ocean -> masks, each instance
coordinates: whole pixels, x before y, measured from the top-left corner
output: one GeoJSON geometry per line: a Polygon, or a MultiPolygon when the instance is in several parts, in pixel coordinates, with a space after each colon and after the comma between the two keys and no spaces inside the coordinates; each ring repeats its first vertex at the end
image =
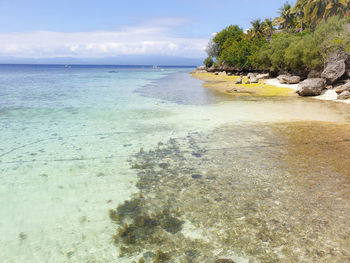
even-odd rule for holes
{"type": "MultiPolygon", "coordinates": [[[[340,170],[329,166],[322,156],[304,161],[302,166],[295,156],[299,149],[294,136],[302,134],[309,140],[313,129],[328,130],[331,125],[348,125],[348,107],[330,103],[292,97],[281,98],[231,97],[202,87],[202,81],[194,79],[188,74],[193,68],[179,67],[119,66],[0,65],[0,262],[137,262],[141,258],[147,262],[213,262],[224,257],[236,262],[307,262],[330,259],[349,260],[349,224],[343,218],[349,214],[349,181],[340,170]],[[331,209],[331,202],[336,202],[337,209],[331,209]],[[324,165],[315,167],[318,162],[324,165]]],[[[314,153],[314,148],[305,150],[314,153]]]]}

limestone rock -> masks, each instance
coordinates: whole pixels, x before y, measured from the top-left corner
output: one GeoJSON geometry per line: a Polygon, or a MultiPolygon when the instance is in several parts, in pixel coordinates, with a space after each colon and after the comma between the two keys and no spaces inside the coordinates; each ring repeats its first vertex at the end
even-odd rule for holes
{"type": "Polygon", "coordinates": [[[214,72],[214,75],[219,75],[219,72],[214,72]]]}
{"type": "Polygon", "coordinates": [[[296,84],[300,82],[300,77],[298,76],[285,75],[281,75],[276,78],[279,80],[280,84],[296,84]]]}
{"type": "Polygon", "coordinates": [[[257,76],[257,73],[248,73],[247,77],[250,79],[253,77],[253,78],[257,76]]]}
{"type": "Polygon", "coordinates": [[[338,80],[338,79],[344,75],[346,67],[345,62],[345,60],[338,60],[340,61],[329,62],[324,70],[321,75],[321,77],[326,79],[328,84],[332,84],[338,80]]]}
{"type": "Polygon", "coordinates": [[[336,86],[335,91],[339,94],[345,91],[350,91],[350,82],[349,82],[345,84],[337,87],[336,86]]]}
{"type": "Polygon", "coordinates": [[[337,98],[340,100],[345,100],[350,99],[350,91],[344,91],[340,94],[339,94],[337,98]]]}
{"type": "Polygon", "coordinates": [[[226,71],[222,71],[224,72],[221,72],[217,75],[221,75],[226,76],[226,74],[227,76],[226,71]]]}
{"type": "Polygon", "coordinates": [[[316,96],[320,95],[322,91],[326,86],[326,82],[324,79],[320,78],[310,78],[312,79],[307,79],[301,82],[298,87],[297,92],[300,96],[316,96]]]}
{"type": "Polygon", "coordinates": [[[311,70],[308,75],[307,78],[319,78],[321,77],[321,73],[323,73],[315,70],[311,70]]]}
{"type": "Polygon", "coordinates": [[[237,79],[238,80],[234,83],[237,84],[242,84],[243,81],[242,78],[241,78],[237,79]]]}
{"type": "Polygon", "coordinates": [[[346,70],[346,75],[349,79],[350,77],[350,69],[346,70]]]}
{"type": "Polygon", "coordinates": [[[269,74],[268,73],[266,74],[259,74],[255,77],[259,80],[262,79],[268,79],[269,78],[269,74]]]}
{"type": "Polygon", "coordinates": [[[253,76],[250,78],[250,82],[251,84],[254,83],[258,83],[259,82],[259,78],[258,80],[257,76],[253,76]]]}
{"type": "Polygon", "coordinates": [[[197,70],[206,70],[207,69],[206,66],[199,66],[198,65],[197,70]]]}

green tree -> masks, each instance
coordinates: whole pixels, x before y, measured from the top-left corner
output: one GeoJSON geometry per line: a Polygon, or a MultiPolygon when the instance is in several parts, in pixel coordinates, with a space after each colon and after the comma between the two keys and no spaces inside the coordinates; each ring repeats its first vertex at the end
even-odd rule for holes
{"type": "Polygon", "coordinates": [[[243,30],[236,25],[230,25],[223,30],[216,34],[214,38],[213,39],[213,45],[215,46],[216,52],[216,57],[220,57],[222,51],[225,43],[227,41],[231,42],[236,41],[241,41],[243,36],[243,30]]]}
{"type": "Polygon", "coordinates": [[[287,1],[279,10],[280,17],[276,19],[276,23],[278,24],[281,29],[283,29],[287,30],[293,26],[294,19],[294,15],[292,11],[292,7],[287,1]]]}
{"type": "Polygon", "coordinates": [[[204,63],[204,65],[208,68],[212,67],[214,62],[212,57],[210,56],[206,58],[203,63],[204,63]]]}

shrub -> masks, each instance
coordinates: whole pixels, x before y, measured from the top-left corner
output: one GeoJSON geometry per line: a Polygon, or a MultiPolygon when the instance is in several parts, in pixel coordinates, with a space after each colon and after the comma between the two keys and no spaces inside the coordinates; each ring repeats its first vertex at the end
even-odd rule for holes
{"type": "Polygon", "coordinates": [[[214,63],[213,58],[209,56],[209,57],[206,58],[203,63],[204,63],[204,65],[208,68],[212,67],[214,63]]]}

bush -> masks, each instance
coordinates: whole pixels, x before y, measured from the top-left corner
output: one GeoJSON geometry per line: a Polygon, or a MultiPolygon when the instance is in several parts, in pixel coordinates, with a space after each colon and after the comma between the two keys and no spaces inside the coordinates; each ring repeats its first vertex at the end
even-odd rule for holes
{"type": "Polygon", "coordinates": [[[209,56],[209,57],[206,58],[203,63],[204,63],[204,65],[208,68],[212,67],[214,63],[213,58],[209,56]]]}

